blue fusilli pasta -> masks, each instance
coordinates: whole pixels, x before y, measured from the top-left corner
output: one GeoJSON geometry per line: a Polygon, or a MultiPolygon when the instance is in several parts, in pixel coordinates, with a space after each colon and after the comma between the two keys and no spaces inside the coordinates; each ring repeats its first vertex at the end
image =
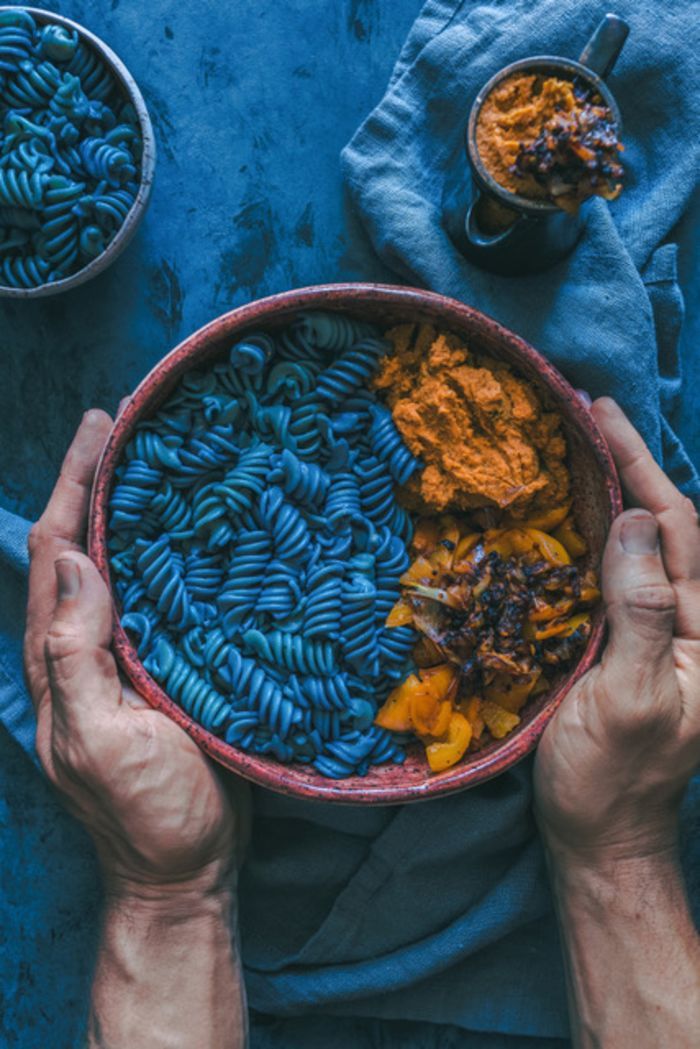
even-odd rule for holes
{"type": "Polygon", "coordinates": [[[137,118],[109,68],[91,46],[79,39],[78,32],[50,22],[40,25],[26,9],[13,8],[0,11],[0,284],[27,289],[62,279],[80,270],[105,249],[123,223],[137,196],[142,148],[137,118]]]}
{"type": "MultiPolygon", "coordinates": [[[[419,467],[367,383],[387,345],[372,326],[338,314],[306,313],[280,332],[251,332],[237,341],[225,359],[185,375],[167,402],[137,428],[116,471],[110,506],[109,556],[124,626],[134,637],[147,671],[201,725],[243,750],[312,765],[321,774],[337,778],[366,772],[372,764],[403,760],[403,745],[373,723],[379,704],[411,665],[412,629],[385,627],[387,616],[399,593],[399,577],[407,569],[411,516],[397,503],[395,485],[419,467]]],[[[57,251],[62,249],[61,226],[56,220],[57,251]]]]}

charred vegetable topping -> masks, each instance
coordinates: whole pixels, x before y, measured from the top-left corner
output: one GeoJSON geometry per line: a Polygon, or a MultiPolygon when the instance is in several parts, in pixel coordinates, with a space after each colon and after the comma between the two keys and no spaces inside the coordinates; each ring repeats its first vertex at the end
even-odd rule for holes
{"type": "Polygon", "coordinates": [[[586,547],[565,507],[552,512],[547,523],[556,524],[556,537],[535,526],[540,520],[521,526],[474,532],[452,517],[420,521],[414,540],[415,560],[401,579],[403,593],[386,620],[389,626],[412,624],[422,636],[413,653],[418,670],[393,691],[376,719],[378,724],[397,731],[413,732],[423,740],[430,765],[435,772],[451,766],[470,748],[478,748],[490,737],[500,740],[520,723],[519,711],[531,696],[547,690],[555,673],[568,668],[579,655],[590,633],[590,609],[600,598],[594,575],[572,562],[586,553],[586,547]]]}
{"type": "MultiPolygon", "coordinates": [[[[595,87],[586,80],[524,70],[499,81],[483,102],[477,119],[476,142],[479,156],[487,172],[506,191],[534,200],[547,200],[573,213],[584,199],[595,194],[612,200],[622,189],[621,146],[613,114],[595,87]]],[[[490,221],[504,228],[511,221],[505,216],[490,215],[490,221]]]]}
{"type": "Polygon", "coordinates": [[[599,96],[584,85],[574,83],[574,93],[579,105],[575,108],[557,112],[545,123],[536,139],[528,144],[521,143],[512,171],[515,176],[532,176],[538,184],[545,188],[550,198],[565,210],[575,211],[580,203],[592,195],[599,195],[610,200],[618,196],[622,187],[623,168],[619,161],[619,154],[623,147],[618,141],[616,126],[611,112],[599,96]]]}

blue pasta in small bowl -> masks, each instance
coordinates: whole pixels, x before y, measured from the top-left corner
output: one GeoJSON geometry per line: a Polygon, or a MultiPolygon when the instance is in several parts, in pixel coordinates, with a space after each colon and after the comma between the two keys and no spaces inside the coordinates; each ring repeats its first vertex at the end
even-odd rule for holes
{"type": "Polygon", "coordinates": [[[155,141],[147,108],[135,81],[118,57],[97,37],[71,20],[44,10],[27,7],[0,7],[0,295],[18,298],[41,297],[74,288],[102,272],[125,249],[135,232],[149,200],[155,164],[155,141]]]}

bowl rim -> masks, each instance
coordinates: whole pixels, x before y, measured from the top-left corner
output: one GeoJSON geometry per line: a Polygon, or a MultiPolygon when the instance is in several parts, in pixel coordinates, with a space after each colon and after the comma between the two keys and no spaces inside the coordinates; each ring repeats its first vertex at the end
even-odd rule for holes
{"type": "Polygon", "coordinates": [[[144,410],[148,411],[169,378],[174,380],[194,365],[200,354],[214,339],[219,340],[253,323],[263,326],[281,312],[290,313],[316,308],[355,309],[370,302],[405,308],[407,314],[430,306],[446,313],[445,324],[475,326],[507,342],[511,349],[539,372],[547,389],[568,402],[567,422],[586,439],[599,466],[601,481],[607,495],[605,505],[608,526],[622,509],[622,497],[616,469],[605,440],[590,413],[567,380],[526,341],[480,311],[448,297],[417,288],[371,283],[338,283],[294,289],[258,299],[223,314],[184,339],[149,371],[120,409],[97,466],[92,490],[88,530],[88,552],[107,584],[112,601],[114,620],[113,646],[119,664],[134,687],[155,707],[170,716],[213,758],[228,769],[257,784],[283,794],[313,800],[349,804],[396,804],[443,796],[476,785],[508,769],[532,750],[571,686],[596,662],[604,635],[603,615],[599,616],[580,661],[559,684],[545,706],[522,729],[505,738],[495,752],[474,757],[466,766],[459,764],[418,784],[375,786],[356,776],[350,780],[329,780],[319,775],[310,782],[297,777],[295,765],[288,766],[266,757],[245,753],[203,729],[180,708],[147,673],[121,625],[111,584],[107,547],[108,499],[116,465],[144,410]]]}
{"type": "Polygon", "coordinates": [[[124,221],[112,240],[99,255],[73,274],[60,280],[28,288],[18,288],[0,284],[0,297],[20,299],[41,298],[68,291],[94,278],[111,265],[130,243],[144,214],[150,198],[154,178],[156,158],[155,136],[151,119],[145,101],[136,81],[124,63],[111,48],[94,33],[74,20],[42,8],[17,4],[0,4],[0,13],[17,9],[25,11],[40,22],[58,24],[78,32],[108,65],[132,104],[137,116],[142,142],[141,169],[138,191],[124,221]]]}

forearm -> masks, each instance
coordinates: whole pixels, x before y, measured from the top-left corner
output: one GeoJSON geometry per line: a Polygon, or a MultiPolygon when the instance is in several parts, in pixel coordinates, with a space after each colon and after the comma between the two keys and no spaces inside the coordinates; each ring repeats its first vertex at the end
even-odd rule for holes
{"type": "Polygon", "coordinates": [[[163,899],[124,896],[108,901],[92,993],[88,1040],[88,1049],[221,1049],[243,1049],[247,1044],[247,1019],[244,988],[232,917],[235,900],[228,892],[209,895],[163,899]]]}
{"type": "Polygon", "coordinates": [[[550,855],[550,869],[566,959],[573,1043],[576,1049],[656,1049],[660,1046],[672,1046],[676,1049],[696,1047],[700,1023],[700,942],[693,926],[677,861],[671,856],[590,865],[550,855]]]}

